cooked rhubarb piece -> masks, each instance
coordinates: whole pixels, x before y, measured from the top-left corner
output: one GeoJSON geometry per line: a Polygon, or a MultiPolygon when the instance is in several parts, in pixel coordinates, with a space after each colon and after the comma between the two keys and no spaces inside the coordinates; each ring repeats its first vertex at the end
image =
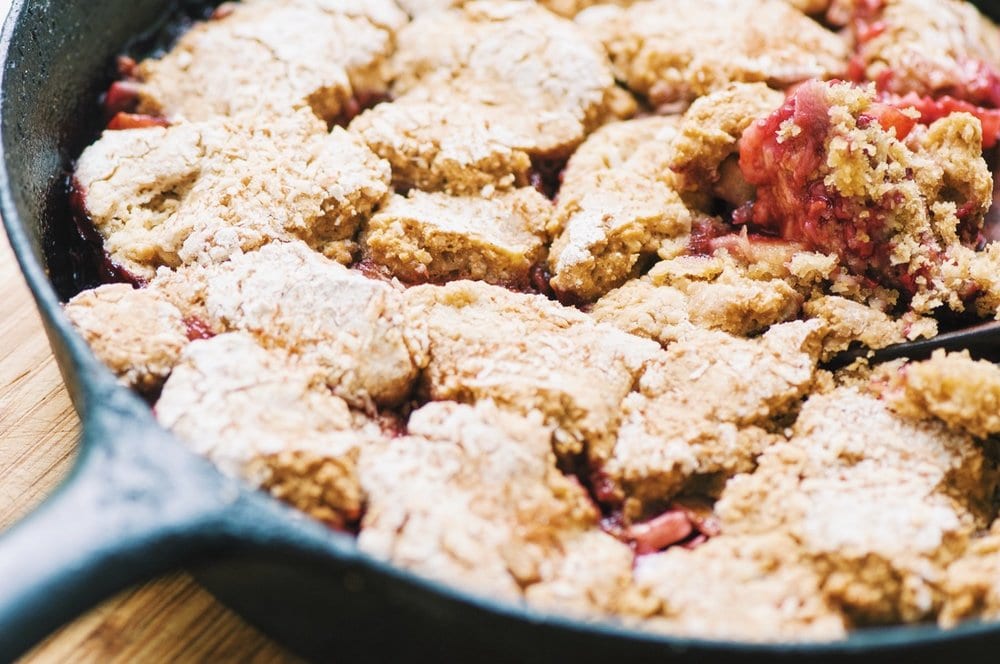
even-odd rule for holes
{"type": "Polygon", "coordinates": [[[930,309],[944,302],[938,274],[955,246],[975,246],[992,194],[992,179],[981,155],[981,124],[967,113],[950,114],[928,126],[918,124],[919,114],[878,103],[873,90],[842,83],[809,82],[799,87],[780,110],[748,127],[741,140],[740,167],[746,180],[757,187],[757,199],[737,214],[736,221],[815,250],[836,254],[848,270],[913,296],[915,308],[930,309]]]}

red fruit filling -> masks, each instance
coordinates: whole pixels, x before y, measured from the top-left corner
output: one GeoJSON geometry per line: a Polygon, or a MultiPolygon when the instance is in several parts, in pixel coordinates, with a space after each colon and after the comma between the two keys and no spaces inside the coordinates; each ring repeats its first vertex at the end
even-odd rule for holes
{"type": "MultiPolygon", "coordinates": [[[[894,265],[890,259],[893,248],[893,238],[886,224],[887,213],[899,202],[891,191],[880,200],[868,202],[843,196],[825,184],[821,169],[827,158],[825,142],[830,126],[826,84],[813,81],[800,86],[779,110],[749,127],[741,139],[740,166],[746,180],[757,187],[757,199],[735,215],[735,222],[747,224],[810,249],[837,254],[850,272],[860,275],[871,274],[878,279],[911,294],[917,292],[916,275],[909,273],[907,265],[894,265]],[[793,124],[798,128],[788,131],[793,124]]],[[[916,123],[891,105],[873,104],[869,113],[858,118],[859,127],[875,121],[906,136],[916,123]]]]}
{"type": "Polygon", "coordinates": [[[118,112],[107,125],[107,129],[112,130],[123,130],[156,127],[166,127],[170,126],[170,122],[163,118],[150,115],[118,112]]]}
{"type": "Polygon", "coordinates": [[[187,336],[190,341],[205,340],[213,338],[215,335],[210,326],[200,319],[192,317],[184,318],[184,322],[187,329],[187,336]]]}
{"type": "Polygon", "coordinates": [[[336,126],[347,127],[351,121],[363,112],[381,103],[391,101],[391,96],[384,92],[368,91],[358,91],[349,99],[345,103],[338,116],[333,119],[332,124],[336,126]]]}
{"type": "Polygon", "coordinates": [[[562,183],[565,170],[568,159],[564,157],[549,158],[537,157],[532,159],[532,166],[529,176],[530,185],[549,199],[555,201],[562,183]]]}
{"type": "Polygon", "coordinates": [[[111,84],[103,99],[103,104],[106,117],[111,118],[120,113],[133,113],[138,105],[140,85],[133,80],[120,80],[111,84]]]}
{"type": "Polygon", "coordinates": [[[86,208],[85,191],[74,178],[70,185],[69,200],[73,221],[79,235],[88,251],[93,257],[92,263],[97,266],[97,277],[101,283],[127,283],[137,287],[146,286],[145,280],[114,262],[110,256],[103,248],[103,238],[98,232],[86,208]]]}

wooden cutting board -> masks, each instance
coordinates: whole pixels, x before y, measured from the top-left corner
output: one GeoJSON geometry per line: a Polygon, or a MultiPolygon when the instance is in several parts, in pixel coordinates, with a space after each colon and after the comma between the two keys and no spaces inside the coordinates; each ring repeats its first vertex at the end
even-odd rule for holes
{"type": "MultiPolygon", "coordinates": [[[[40,503],[68,472],[73,462],[80,424],[68,398],[29,293],[23,281],[4,233],[0,231],[0,368],[0,530],[4,529],[40,503]]],[[[219,604],[182,572],[124,592],[59,631],[23,660],[27,662],[279,662],[296,660],[219,604]]],[[[0,0],[0,11],[7,1],[0,0]]]]}

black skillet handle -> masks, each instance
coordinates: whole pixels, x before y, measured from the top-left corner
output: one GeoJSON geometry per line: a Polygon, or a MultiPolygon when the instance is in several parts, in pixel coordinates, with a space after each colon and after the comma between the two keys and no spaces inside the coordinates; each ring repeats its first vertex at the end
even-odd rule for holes
{"type": "Polygon", "coordinates": [[[73,474],[55,494],[29,517],[0,536],[0,661],[11,661],[68,620],[120,590],[206,554],[223,543],[225,514],[247,495],[237,484],[220,476],[207,463],[190,453],[155,425],[147,407],[122,389],[107,389],[87,415],[81,455],[73,474]]]}

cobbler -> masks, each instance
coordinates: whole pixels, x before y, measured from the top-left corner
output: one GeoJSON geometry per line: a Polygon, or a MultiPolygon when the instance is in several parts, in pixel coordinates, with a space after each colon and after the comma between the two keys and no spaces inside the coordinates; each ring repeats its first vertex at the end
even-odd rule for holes
{"type": "Polygon", "coordinates": [[[81,235],[100,248],[103,280],[66,303],[67,316],[122,382],[148,399],[161,423],[221,469],[354,536],[360,550],[436,580],[554,612],[685,636],[758,641],[831,640],[869,626],[1000,618],[1000,367],[961,353],[833,369],[832,358],[860,344],[873,350],[1000,315],[1000,238],[992,210],[1000,119],[1000,29],[961,0],[831,0],[455,1],[246,0],[221,5],[155,58],[119,60],[121,76],[104,97],[109,127],[77,160],[70,193],[81,235]]]}

